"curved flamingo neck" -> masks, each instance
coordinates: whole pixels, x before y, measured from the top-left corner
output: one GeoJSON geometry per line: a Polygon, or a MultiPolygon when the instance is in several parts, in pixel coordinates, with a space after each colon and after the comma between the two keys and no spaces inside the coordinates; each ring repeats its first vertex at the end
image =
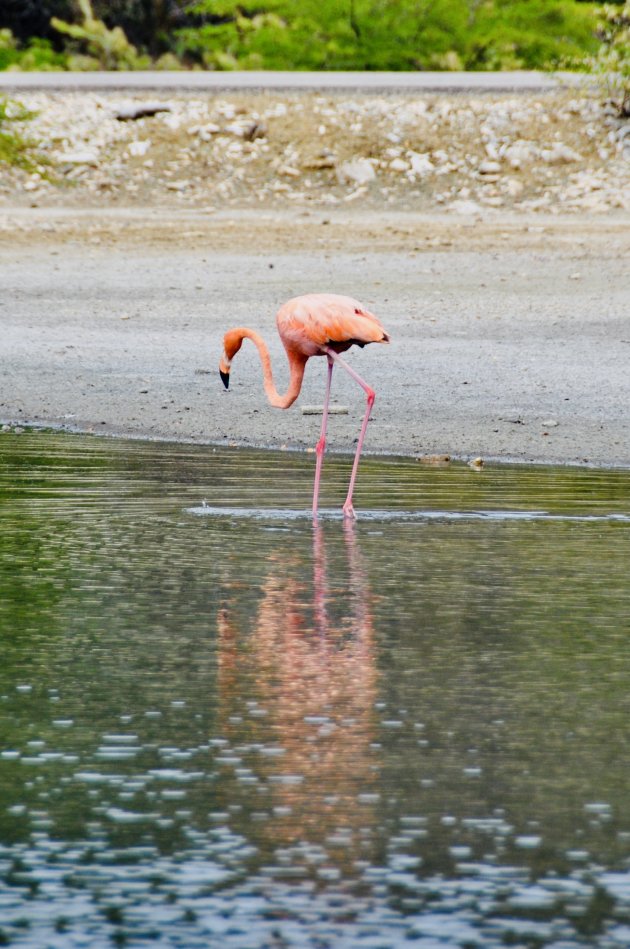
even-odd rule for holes
{"type": "Polygon", "coordinates": [[[300,392],[304,374],[307,357],[297,353],[287,350],[290,372],[290,378],[288,388],[283,396],[279,393],[274,383],[270,357],[267,345],[263,338],[256,331],[246,328],[240,328],[234,331],[241,339],[248,338],[255,344],[258,350],[262,365],[264,390],[271,405],[278,408],[289,408],[297,398],[300,392]]]}

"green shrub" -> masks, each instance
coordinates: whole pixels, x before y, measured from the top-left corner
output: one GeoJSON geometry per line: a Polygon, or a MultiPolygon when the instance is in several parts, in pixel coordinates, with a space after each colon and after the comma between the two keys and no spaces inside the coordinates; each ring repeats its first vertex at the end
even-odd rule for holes
{"type": "MultiPolygon", "coordinates": [[[[51,18],[51,25],[58,31],[76,41],[80,49],[84,46],[86,54],[75,60],[75,64],[80,64],[79,68],[89,68],[109,70],[142,69],[147,68],[151,65],[149,57],[139,55],[137,50],[128,40],[124,32],[119,26],[109,29],[102,20],[95,18],[90,0],[77,0],[84,20],[79,24],[69,23],[55,17],[51,18]]],[[[72,69],[72,60],[69,64],[72,69]]]]}
{"type": "Polygon", "coordinates": [[[495,2],[480,4],[472,23],[465,59],[467,67],[471,69],[556,68],[572,64],[597,49],[596,20],[591,8],[577,6],[574,0],[557,0],[553,4],[547,0],[495,0],[495,2]]]}
{"type": "Polygon", "coordinates": [[[203,25],[178,31],[178,48],[181,55],[192,55],[210,68],[419,70],[438,68],[500,69],[507,68],[553,68],[596,51],[595,17],[591,8],[578,6],[573,0],[428,0],[397,2],[390,0],[288,0],[200,0],[191,10],[208,20],[203,25]]]}
{"type": "Polygon", "coordinates": [[[47,39],[31,38],[24,47],[20,46],[9,28],[0,29],[0,70],[14,69],[47,71],[65,69],[66,57],[62,54],[55,51],[51,43],[47,39]]]}
{"type": "MultiPolygon", "coordinates": [[[[58,53],[48,40],[32,40],[20,48],[8,30],[0,30],[0,69],[109,69],[174,68],[178,65],[199,65],[211,69],[341,70],[550,69],[584,63],[586,57],[598,58],[597,50],[602,38],[606,52],[601,64],[622,58],[623,42],[607,39],[612,30],[620,31],[612,19],[597,38],[597,16],[591,4],[581,4],[571,0],[197,0],[191,3],[179,0],[166,4],[160,0],[76,0],[82,14],[79,22],[53,17],[51,22],[65,50],[58,53]],[[166,54],[155,61],[130,42],[121,24],[132,25],[156,56],[164,48],[166,54]],[[170,31],[170,24],[176,19],[189,25],[170,31]]],[[[45,0],[49,9],[65,0],[45,0]]]]}
{"type": "Polygon", "coordinates": [[[37,143],[31,139],[24,136],[20,130],[15,128],[15,124],[20,125],[35,117],[35,113],[28,110],[20,103],[5,97],[0,99],[0,163],[20,168],[28,172],[42,171],[42,166],[48,164],[47,159],[39,152],[37,143]]]}
{"type": "Polygon", "coordinates": [[[606,94],[616,107],[621,117],[630,117],[630,0],[626,0],[625,4],[621,6],[605,5],[600,12],[600,32],[601,44],[597,55],[592,61],[592,69],[600,78],[606,94]]]}

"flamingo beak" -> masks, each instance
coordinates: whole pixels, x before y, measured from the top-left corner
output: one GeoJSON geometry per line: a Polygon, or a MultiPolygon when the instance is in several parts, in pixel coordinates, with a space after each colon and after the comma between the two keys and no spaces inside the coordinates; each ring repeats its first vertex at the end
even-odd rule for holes
{"type": "Polygon", "coordinates": [[[219,372],[220,376],[225,388],[228,389],[229,387],[229,380],[230,376],[229,371],[224,371],[220,369],[219,372]]]}

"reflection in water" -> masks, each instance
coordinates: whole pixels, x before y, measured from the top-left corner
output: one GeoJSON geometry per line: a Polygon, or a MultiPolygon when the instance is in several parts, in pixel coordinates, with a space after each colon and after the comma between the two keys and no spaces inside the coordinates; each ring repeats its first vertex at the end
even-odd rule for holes
{"type": "MultiPolygon", "coordinates": [[[[0,943],[37,949],[116,946],[308,949],[519,947],[626,949],[630,942],[630,698],[629,473],[579,470],[507,468],[422,470],[413,462],[366,458],[358,501],[365,516],[355,525],[324,519],[317,527],[278,508],[300,503],[313,475],[308,457],[38,435],[0,436],[0,943]],[[190,514],[206,500],[203,517],[190,514]]],[[[343,500],[348,461],[330,458],[324,503],[332,508],[343,500]]]]}
{"type": "MultiPolygon", "coordinates": [[[[370,594],[353,523],[344,522],[345,563],[330,563],[322,525],[313,525],[312,562],[286,544],[270,553],[265,563],[265,574],[253,622],[235,609],[243,582],[229,585],[218,617],[220,730],[232,744],[273,735],[278,747],[267,756],[261,778],[269,784],[274,815],[270,839],[259,841],[264,848],[337,840],[337,845],[317,858],[343,862],[347,872],[356,837],[359,850],[370,843],[372,816],[368,804],[377,782],[377,763],[370,746],[375,737],[376,674],[370,594]],[[245,694],[251,720],[244,722],[240,714],[245,694]],[[262,723],[260,730],[251,724],[252,714],[262,723]],[[357,809],[357,796],[364,804],[357,809]]],[[[226,798],[233,799],[235,790],[226,785],[226,798]]]]}

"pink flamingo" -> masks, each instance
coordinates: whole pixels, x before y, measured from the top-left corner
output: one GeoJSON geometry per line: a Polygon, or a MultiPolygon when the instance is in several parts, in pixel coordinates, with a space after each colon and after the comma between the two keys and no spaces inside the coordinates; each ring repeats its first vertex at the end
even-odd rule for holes
{"type": "Polygon", "coordinates": [[[339,356],[354,344],[362,347],[371,342],[389,342],[389,336],[377,318],[353,298],[335,294],[311,294],[293,298],[284,304],[277,313],[276,321],[279,334],[288,356],[290,375],[288,389],[284,395],[279,394],[274,384],[269,353],[266,343],[256,331],[242,327],[231,329],[224,335],[224,350],[219,369],[223,384],[228,388],[231,362],[245,338],[251,339],[258,349],[262,365],[264,389],[271,406],[285,409],[292,405],[300,393],[306,363],[311,356],[327,356],[328,370],[321,433],[316,449],[316,466],[312,508],[314,518],[317,514],[320,479],[325,446],[333,365],[338,362],[363,389],[367,397],[367,407],[360,432],[347,495],[343,508],[344,517],[355,517],[352,499],[361,451],[370,414],[375,398],[375,391],[339,356]]]}

